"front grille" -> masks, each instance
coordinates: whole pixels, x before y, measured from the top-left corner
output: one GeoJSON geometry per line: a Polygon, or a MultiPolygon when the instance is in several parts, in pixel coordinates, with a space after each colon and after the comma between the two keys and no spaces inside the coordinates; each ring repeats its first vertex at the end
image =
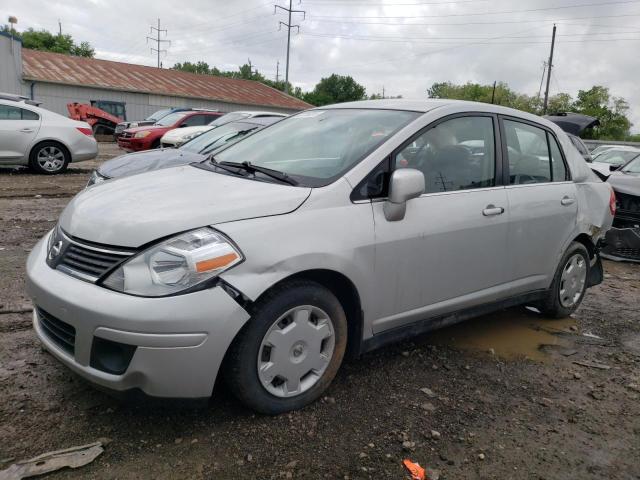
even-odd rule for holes
{"type": "Polygon", "coordinates": [[[120,138],[125,139],[127,139],[133,137],[133,133],[127,132],[123,132],[120,138]]]}
{"type": "Polygon", "coordinates": [[[108,271],[121,262],[131,256],[133,252],[111,251],[106,248],[100,248],[78,243],[72,239],[62,253],[57,263],[57,269],[64,271],[72,275],[88,280],[95,281],[108,271]]]}
{"type": "Polygon", "coordinates": [[[607,253],[613,256],[633,260],[640,260],[640,249],[636,248],[616,248],[607,253]]]}
{"type": "Polygon", "coordinates": [[[63,350],[72,355],[74,355],[75,345],[75,338],[76,332],[74,327],[60,320],[38,307],[36,307],[37,317],[42,330],[46,336],[63,350]]]}
{"type": "Polygon", "coordinates": [[[622,193],[616,192],[616,196],[617,210],[619,214],[628,217],[640,219],[640,196],[636,196],[622,193]]]}

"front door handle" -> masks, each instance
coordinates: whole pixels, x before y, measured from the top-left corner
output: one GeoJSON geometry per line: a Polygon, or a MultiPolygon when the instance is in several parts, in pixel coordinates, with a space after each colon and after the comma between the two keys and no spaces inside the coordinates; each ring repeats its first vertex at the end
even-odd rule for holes
{"type": "Polygon", "coordinates": [[[564,206],[568,206],[573,204],[574,202],[575,204],[575,199],[568,196],[564,196],[561,200],[561,204],[564,206]]]}
{"type": "Polygon", "coordinates": [[[505,212],[503,207],[497,207],[492,204],[489,204],[481,213],[485,216],[490,216],[499,215],[505,212]]]}
{"type": "Polygon", "coordinates": [[[35,130],[32,128],[22,128],[21,130],[20,128],[20,132],[25,133],[31,133],[35,130]]]}

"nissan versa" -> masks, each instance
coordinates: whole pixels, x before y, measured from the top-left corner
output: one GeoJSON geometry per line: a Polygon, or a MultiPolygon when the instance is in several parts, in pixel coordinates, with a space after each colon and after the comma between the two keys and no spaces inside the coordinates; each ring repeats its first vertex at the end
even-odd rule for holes
{"type": "Polygon", "coordinates": [[[348,103],[309,110],[280,121],[219,152],[206,161],[123,178],[90,187],[77,195],[63,212],[56,227],[36,245],[28,260],[28,290],[34,302],[34,328],[43,343],[60,361],[91,382],[118,392],[139,391],[156,397],[209,398],[219,374],[239,400],[256,411],[273,414],[303,407],[318,398],[333,380],[346,352],[358,353],[488,311],[520,304],[533,305],[550,317],[564,317],[578,308],[587,288],[603,280],[598,248],[612,220],[616,202],[610,186],[596,178],[560,127],[537,116],[494,105],[440,100],[420,101],[386,100],[348,103]]]}

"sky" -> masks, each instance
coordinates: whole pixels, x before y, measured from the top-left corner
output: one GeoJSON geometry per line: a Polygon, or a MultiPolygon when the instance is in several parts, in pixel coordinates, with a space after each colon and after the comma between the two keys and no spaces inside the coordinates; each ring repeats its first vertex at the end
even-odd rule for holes
{"type": "MultiPolygon", "coordinates": [[[[292,28],[289,81],[305,90],[311,90],[320,79],[334,73],[351,76],[367,88],[367,94],[401,95],[405,98],[425,98],[427,90],[434,82],[450,81],[455,83],[503,81],[518,92],[537,95],[540,90],[544,64],[548,60],[553,23],[558,26],[549,95],[565,92],[575,97],[578,91],[597,84],[607,86],[613,95],[625,98],[631,106],[632,131],[640,132],[640,89],[637,85],[640,71],[640,0],[293,0],[293,9],[306,12],[292,14],[292,28]]],[[[288,0],[171,0],[86,0],[82,2],[67,0],[3,0],[1,14],[6,19],[10,14],[18,18],[17,30],[32,28],[58,31],[60,21],[63,33],[70,33],[77,42],[88,41],[95,49],[97,58],[156,66],[156,54],[149,50],[153,44],[145,38],[156,34],[150,30],[160,19],[165,50],[160,59],[165,68],[177,62],[202,60],[221,69],[235,69],[249,60],[267,78],[285,77],[287,30],[288,14],[274,5],[288,7],[288,0]]]]}

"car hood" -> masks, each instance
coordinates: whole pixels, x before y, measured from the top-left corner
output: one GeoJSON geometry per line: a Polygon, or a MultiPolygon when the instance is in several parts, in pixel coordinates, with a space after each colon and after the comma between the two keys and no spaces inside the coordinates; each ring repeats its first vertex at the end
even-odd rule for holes
{"type": "Polygon", "coordinates": [[[188,135],[196,133],[207,131],[215,127],[207,125],[203,126],[196,126],[190,127],[178,128],[171,130],[164,135],[163,138],[164,139],[178,140],[183,138],[188,135]]]}
{"type": "Polygon", "coordinates": [[[168,126],[150,125],[149,125],[145,125],[147,126],[142,126],[134,127],[127,129],[127,132],[134,133],[136,133],[142,131],[146,131],[165,130],[173,127],[168,126]]]}
{"type": "Polygon", "coordinates": [[[252,180],[213,172],[187,165],[150,172],[144,175],[132,176],[105,183],[86,189],[77,195],[65,208],[59,220],[60,227],[70,235],[83,240],[107,245],[137,248],[147,243],[172,234],[208,225],[253,218],[284,214],[294,211],[306,200],[311,192],[310,188],[252,180]]]}
{"type": "Polygon", "coordinates": [[[615,191],[636,196],[640,196],[640,174],[630,173],[625,173],[617,171],[610,175],[607,182],[611,184],[615,191]]]}
{"type": "Polygon", "coordinates": [[[183,165],[204,160],[205,156],[185,150],[172,148],[170,149],[157,149],[123,155],[104,162],[98,169],[98,173],[103,176],[109,178],[117,178],[169,167],[183,165]]]}

